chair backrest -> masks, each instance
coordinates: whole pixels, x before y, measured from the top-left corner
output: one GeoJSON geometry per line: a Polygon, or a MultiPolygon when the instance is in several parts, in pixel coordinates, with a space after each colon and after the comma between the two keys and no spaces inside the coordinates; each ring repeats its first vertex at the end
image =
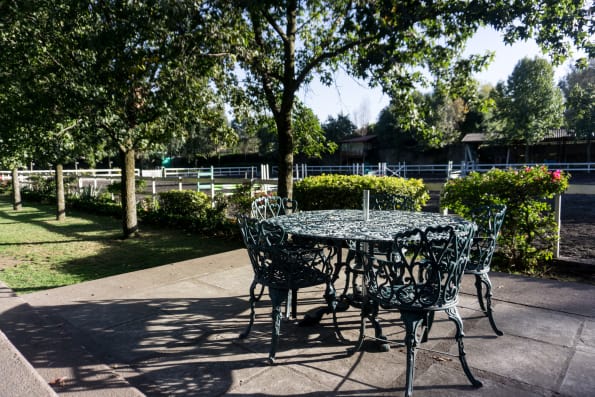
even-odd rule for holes
{"type": "Polygon", "coordinates": [[[380,210],[393,210],[414,211],[415,207],[413,199],[409,196],[400,194],[382,193],[374,193],[370,195],[370,205],[371,209],[380,210]]]}
{"type": "Polygon", "coordinates": [[[276,196],[264,196],[255,199],[252,203],[251,208],[251,217],[261,220],[288,214],[289,213],[297,211],[297,201],[288,198],[284,198],[276,196]]]}
{"type": "Polygon", "coordinates": [[[326,252],[321,248],[306,248],[287,244],[287,235],[281,227],[241,215],[238,220],[251,263],[254,271],[256,281],[266,286],[281,289],[297,289],[325,283],[332,275],[332,267],[330,263],[330,251],[326,252]]]}
{"type": "Polygon", "coordinates": [[[497,239],[505,217],[507,205],[499,204],[478,206],[471,211],[472,220],[477,224],[478,228],[472,243],[470,254],[470,259],[466,271],[470,273],[486,272],[489,271],[492,259],[497,243],[497,239]]]}
{"type": "Polygon", "coordinates": [[[397,308],[407,310],[431,310],[435,308],[447,308],[457,303],[461,279],[468,259],[469,250],[475,229],[475,224],[466,223],[454,228],[450,226],[442,227],[429,227],[424,230],[416,229],[397,234],[394,239],[389,261],[370,256],[368,256],[365,266],[367,291],[369,296],[384,308],[397,308]]]}

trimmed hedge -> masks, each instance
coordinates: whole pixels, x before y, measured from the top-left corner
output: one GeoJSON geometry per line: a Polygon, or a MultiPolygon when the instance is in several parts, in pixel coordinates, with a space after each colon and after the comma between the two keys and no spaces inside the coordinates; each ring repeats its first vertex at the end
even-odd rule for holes
{"type": "Polygon", "coordinates": [[[363,191],[368,189],[372,193],[399,194],[411,197],[416,210],[421,210],[426,204],[430,197],[427,189],[422,179],[407,179],[399,177],[389,177],[346,175],[323,175],[319,176],[308,177],[296,182],[293,189],[293,197],[298,203],[299,210],[346,209],[361,209],[363,191]]]}

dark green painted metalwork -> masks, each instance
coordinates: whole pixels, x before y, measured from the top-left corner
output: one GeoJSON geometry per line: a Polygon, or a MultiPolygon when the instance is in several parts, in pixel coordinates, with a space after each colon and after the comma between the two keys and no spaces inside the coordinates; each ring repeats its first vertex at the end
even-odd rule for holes
{"type": "MultiPolygon", "coordinates": [[[[467,261],[475,227],[471,222],[453,227],[449,226],[428,227],[423,230],[415,229],[396,234],[387,260],[378,258],[371,251],[364,259],[364,286],[366,297],[362,313],[359,339],[354,351],[360,350],[365,338],[365,327],[366,319],[371,320],[376,328],[375,317],[379,307],[388,310],[399,310],[406,329],[405,344],[407,348],[406,396],[412,396],[415,362],[416,348],[426,340],[427,333],[420,339],[418,331],[419,327],[427,324],[431,313],[443,310],[456,326],[455,338],[458,344],[460,362],[466,375],[473,386],[479,387],[483,384],[473,377],[466,361],[463,342],[463,325],[457,307],[460,284],[467,261]]],[[[381,334],[378,339],[387,340],[381,334]]]]}
{"type": "Polygon", "coordinates": [[[239,222],[244,240],[254,271],[254,278],[250,287],[250,319],[246,330],[239,337],[244,338],[248,336],[253,325],[255,314],[255,305],[261,298],[264,287],[268,288],[273,307],[272,314],[273,327],[269,357],[269,362],[274,363],[279,338],[281,322],[281,307],[284,301],[290,297],[289,291],[318,285],[327,284],[324,297],[328,307],[328,311],[333,313],[336,330],[336,295],[332,280],[333,270],[330,259],[335,254],[333,248],[324,246],[316,247],[304,247],[288,242],[284,231],[280,227],[248,217],[240,216],[239,222]],[[262,288],[256,293],[258,284],[262,288]]]}
{"type": "Polygon", "coordinates": [[[473,240],[470,253],[470,259],[465,270],[465,274],[473,274],[475,277],[475,284],[479,303],[482,310],[488,318],[491,326],[495,333],[499,336],[504,335],[496,326],[493,316],[491,297],[492,297],[492,285],[488,273],[489,273],[492,259],[497,243],[497,238],[504,220],[506,209],[506,205],[488,205],[475,208],[472,212],[472,218],[479,228],[473,240]],[[482,285],[486,287],[485,295],[483,294],[482,285]]]}
{"type": "MultiPolygon", "coordinates": [[[[275,196],[262,196],[254,200],[251,205],[251,217],[260,221],[283,215],[286,215],[298,211],[298,202],[292,199],[275,196]]],[[[287,299],[286,313],[288,317],[296,318],[297,314],[297,290],[291,290],[287,299]]]]}
{"type": "Polygon", "coordinates": [[[268,219],[274,217],[291,213],[297,212],[298,204],[296,200],[275,196],[264,196],[255,199],[252,203],[251,210],[251,217],[260,220],[268,219]]]}
{"type": "MultiPolygon", "coordinates": [[[[344,265],[345,269],[345,287],[342,295],[347,296],[350,285],[353,294],[349,296],[349,300],[357,304],[362,298],[358,296],[361,291],[360,283],[359,279],[363,273],[363,268],[361,258],[357,253],[361,251],[360,247],[361,243],[357,241],[347,241],[349,249],[344,265]]],[[[382,193],[372,193],[370,196],[370,210],[387,210],[414,211],[415,209],[412,197],[400,194],[382,193]]],[[[390,243],[383,242],[381,243],[375,243],[374,251],[376,255],[384,254],[390,251],[390,243]]]]}

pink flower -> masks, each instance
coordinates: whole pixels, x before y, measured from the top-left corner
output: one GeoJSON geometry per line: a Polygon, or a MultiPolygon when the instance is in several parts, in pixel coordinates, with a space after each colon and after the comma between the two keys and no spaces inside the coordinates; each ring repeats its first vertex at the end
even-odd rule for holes
{"type": "Polygon", "coordinates": [[[561,170],[556,170],[551,173],[552,177],[553,180],[558,181],[561,179],[561,170]]]}

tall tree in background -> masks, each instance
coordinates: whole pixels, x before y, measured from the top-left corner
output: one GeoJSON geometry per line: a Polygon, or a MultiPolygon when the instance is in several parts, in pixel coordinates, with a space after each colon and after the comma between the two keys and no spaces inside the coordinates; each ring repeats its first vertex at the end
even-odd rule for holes
{"type": "Polygon", "coordinates": [[[85,27],[78,24],[80,20],[75,18],[71,20],[72,10],[68,3],[60,2],[38,1],[40,2],[13,2],[2,11],[5,19],[2,41],[3,53],[12,59],[5,64],[11,76],[10,83],[13,90],[23,94],[12,99],[20,102],[17,114],[20,121],[21,131],[18,136],[20,141],[27,142],[29,155],[41,167],[52,166],[54,170],[56,207],[56,220],[65,220],[66,212],[63,170],[63,165],[84,156],[90,165],[103,154],[103,143],[96,139],[96,135],[85,129],[83,121],[84,105],[80,93],[75,89],[78,74],[86,72],[78,62],[78,32],[85,27]]]}
{"type": "Polygon", "coordinates": [[[204,20],[212,17],[208,8],[193,1],[153,1],[133,2],[107,1],[71,1],[64,2],[52,12],[55,28],[69,39],[61,41],[67,45],[55,53],[64,56],[57,61],[64,61],[69,58],[67,71],[70,88],[81,104],[79,117],[119,152],[122,168],[122,222],[124,238],[134,235],[138,228],[135,187],[135,161],[138,154],[165,144],[175,137],[183,138],[191,127],[198,123],[218,123],[225,98],[214,93],[219,56],[206,52],[202,47],[209,35],[201,30],[204,20]]]}
{"type": "MultiPolygon", "coordinates": [[[[385,150],[392,150],[398,160],[401,153],[417,149],[418,142],[412,129],[403,129],[399,120],[399,113],[400,109],[391,104],[380,111],[378,119],[373,128],[372,133],[378,137],[379,146],[385,150]]],[[[419,101],[423,100],[422,94],[418,93],[419,101]]]]}
{"type": "Polygon", "coordinates": [[[574,133],[577,139],[586,140],[587,161],[591,162],[591,150],[592,142],[595,138],[595,59],[590,59],[588,66],[581,68],[574,67],[566,77],[562,80],[560,85],[566,97],[566,111],[565,116],[566,128],[574,133]]]}
{"type": "MultiPolygon", "coordinates": [[[[291,0],[277,1],[211,0],[210,5],[219,11],[219,17],[211,30],[212,45],[219,45],[242,70],[243,82],[255,104],[271,111],[277,127],[279,146],[279,172],[278,195],[292,197],[292,174],[295,139],[292,114],[297,91],[318,75],[324,83],[330,83],[339,66],[344,65],[350,74],[379,83],[399,101],[398,106],[408,109],[415,115],[415,102],[411,95],[416,84],[425,81],[423,68],[449,90],[465,84],[471,73],[483,67],[490,56],[477,56],[464,59],[460,57],[465,43],[481,25],[489,25],[505,33],[505,41],[512,42],[532,36],[557,59],[566,55],[569,44],[586,47],[592,25],[588,9],[584,9],[586,1],[565,0],[554,3],[547,0],[534,0],[514,3],[482,1],[460,2],[444,0],[430,2],[410,1],[291,0]]],[[[408,117],[410,125],[420,118],[408,117]]]]}
{"type": "Polygon", "coordinates": [[[525,161],[529,162],[529,150],[530,146],[541,141],[550,130],[561,127],[563,120],[563,103],[561,91],[554,82],[554,71],[552,66],[547,60],[537,57],[533,59],[525,58],[518,62],[505,85],[500,85],[496,88],[499,94],[496,100],[497,108],[495,118],[499,123],[499,127],[494,123],[496,131],[501,133],[505,141],[509,144],[521,143],[525,145],[525,161]]]}
{"type": "Polygon", "coordinates": [[[349,117],[341,113],[335,119],[333,116],[329,116],[323,125],[322,125],[326,138],[333,142],[337,143],[346,138],[350,136],[356,131],[357,127],[349,118],[349,117]]]}
{"type": "MultiPolygon", "coordinates": [[[[336,150],[337,146],[334,142],[327,139],[318,119],[312,110],[299,101],[295,101],[295,110],[292,113],[292,122],[295,138],[295,143],[293,149],[293,155],[300,155],[304,158],[319,158],[326,153],[332,153],[336,150]]],[[[260,117],[259,128],[257,134],[260,140],[259,153],[264,156],[278,151],[278,144],[279,140],[275,121],[269,117],[260,117]]]]}

